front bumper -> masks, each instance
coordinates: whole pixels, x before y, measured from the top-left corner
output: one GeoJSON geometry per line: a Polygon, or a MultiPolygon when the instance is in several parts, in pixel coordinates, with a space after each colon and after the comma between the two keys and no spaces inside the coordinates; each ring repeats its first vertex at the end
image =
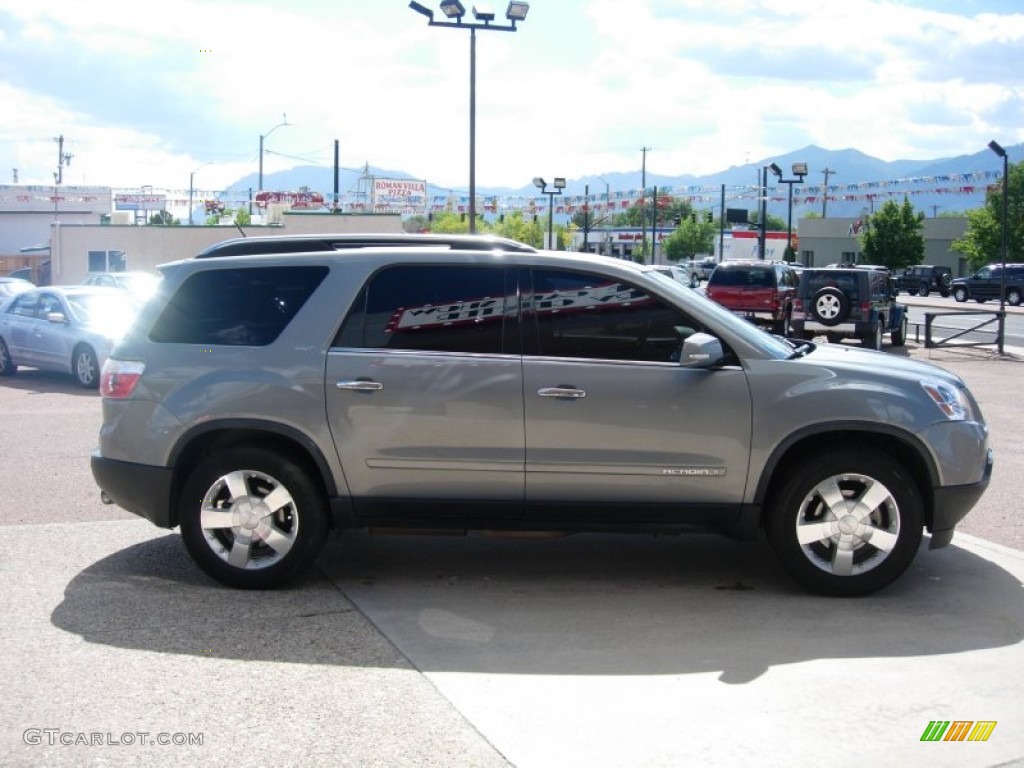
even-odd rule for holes
{"type": "Polygon", "coordinates": [[[173,476],[173,469],[104,458],[97,450],[91,457],[91,469],[97,485],[114,503],[126,510],[142,517],[162,528],[174,528],[178,523],[172,513],[170,501],[173,476]]]}
{"type": "Polygon", "coordinates": [[[933,517],[929,530],[931,537],[929,548],[935,549],[947,546],[952,540],[955,527],[970,511],[984,492],[990,481],[993,464],[993,454],[989,448],[983,476],[979,482],[967,485],[941,487],[934,489],[933,517]]]}

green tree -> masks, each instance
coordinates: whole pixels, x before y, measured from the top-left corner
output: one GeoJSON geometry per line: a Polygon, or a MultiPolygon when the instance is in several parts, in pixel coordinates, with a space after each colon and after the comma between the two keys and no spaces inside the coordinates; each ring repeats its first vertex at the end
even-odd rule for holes
{"type": "MultiPolygon", "coordinates": [[[[963,237],[954,241],[951,249],[965,255],[972,269],[977,269],[988,263],[1002,260],[1003,186],[1001,181],[989,187],[984,208],[967,212],[967,229],[963,237]]],[[[1008,179],[1007,261],[1021,261],[1024,252],[1024,164],[1018,163],[1009,165],[1008,179]]]]}
{"type": "Polygon", "coordinates": [[[714,223],[699,218],[695,221],[686,216],[674,233],[663,241],[663,251],[666,258],[675,262],[693,259],[699,254],[712,253],[717,229],[714,223]]]}
{"type": "MultiPolygon", "coordinates": [[[[769,213],[765,219],[767,231],[772,231],[783,232],[787,231],[787,222],[781,218],[769,213]]],[[[757,229],[760,220],[759,215],[759,211],[750,211],[748,218],[748,222],[751,228],[757,229]]]]}
{"type": "Polygon", "coordinates": [[[468,217],[464,214],[446,211],[433,214],[430,226],[430,231],[434,233],[443,234],[461,234],[468,233],[468,217]]]}
{"type": "Polygon", "coordinates": [[[514,213],[505,215],[504,219],[495,223],[493,230],[494,235],[508,238],[539,248],[543,246],[546,230],[541,225],[539,215],[535,221],[532,215],[524,216],[520,210],[514,213]]]}
{"type": "Polygon", "coordinates": [[[148,223],[151,225],[160,226],[175,226],[180,225],[180,221],[172,216],[168,211],[163,210],[151,215],[148,223]]]}
{"type": "Polygon", "coordinates": [[[868,225],[860,236],[860,244],[865,263],[884,265],[893,271],[900,270],[907,266],[921,263],[924,257],[925,245],[922,233],[924,216],[923,212],[915,212],[906,196],[902,205],[898,205],[892,200],[887,201],[878,211],[869,217],[868,225]]]}
{"type": "Polygon", "coordinates": [[[236,211],[234,217],[234,222],[240,226],[247,226],[251,224],[251,215],[246,207],[239,207],[236,211]]]}

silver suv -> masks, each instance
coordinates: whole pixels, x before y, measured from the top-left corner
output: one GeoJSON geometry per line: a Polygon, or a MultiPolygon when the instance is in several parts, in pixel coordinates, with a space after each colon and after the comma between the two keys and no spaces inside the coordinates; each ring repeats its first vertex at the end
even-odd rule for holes
{"type": "Polygon", "coordinates": [[[909,566],[927,527],[933,548],[944,545],[987,486],[992,466],[986,426],[976,401],[959,378],[931,364],[859,350],[775,338],[653,269],[618,260],[561,253],[443,249],[413,245],[314,253],[214,256],[164,265],[162,289],[114,351],[102,372],[103,424],[91,468],[105,498],[168,529],[179,526],[190,555],[211,577],[240,588],[276,588],[310,567],[330,531],[363,527],[462,530],[679,532],[705,529],[749,539],[763,529],[786,570],[806,589],[832,595],[864,595],[890,583],[909,566]]]}

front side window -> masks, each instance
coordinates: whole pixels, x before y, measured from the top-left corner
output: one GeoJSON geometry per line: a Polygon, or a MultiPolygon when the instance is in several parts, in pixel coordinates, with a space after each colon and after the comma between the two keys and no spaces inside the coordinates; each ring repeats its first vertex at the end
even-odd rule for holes
{"type": "Polygon", "coordinates": [[[387,268],[373,275],[356,300],[335,341],[337,347],[450,352],[473,354],[518,354],[518,346],[515,320],[516,296],[506,267],[449,265],[401,265],[387,268]]]}
{"type": "Polygon", "coordinates": [[[659,362],[674,362],[679,360],[683,340],[694,333],[705,330],[703,325],[673,306],[637,287],[621,281],[593,274],[547,270],[534,270],[523,300],[525,353],[539,356],[659,362]]]}

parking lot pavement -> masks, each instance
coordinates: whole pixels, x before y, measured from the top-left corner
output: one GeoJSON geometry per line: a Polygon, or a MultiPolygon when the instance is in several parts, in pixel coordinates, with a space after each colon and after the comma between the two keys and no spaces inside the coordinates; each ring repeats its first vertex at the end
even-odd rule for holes
{"type": "Polygon", "coordinates": [[[216,586],[193,568],[177,537],[138,521],[0,526],[4,583],[0,640],[5,662],[5,695],[0,698],[0,765],[148,765],[159,761],[185,765],[476,766],[710,766],[877,765],[983,766],[1024,762],[1024,715],[1018,694],[1024,684],[1024,553],[959,535],[954,547],[920,554],[901,581],[874,597],[846,601],[802,594],[782,575],[764,542],[740,543],[716,537],[583,536],[547,541],[352,535],[330,543],[311,576],[293,589],[269,593],[232,591],[216,586]],[[985,743],[922,743],[921,736],[934,721],[996,721],[996,728],[985,743]],[[202,745],[141,745],[142,735],[183,739],[201,735],[202,745]]]}
{"type": "Polygon", "coordinates": [[[508,763],[481,736],[328,579],[315,575],[296,589],[272,593],[240,592],[220,588],[202,577],[188,560],[178,537],[138,520],[0,526],[1,570],[5,587],[0,598],[0,651],[4,660],[4,684],[0,704],[0,766],[170,765],[237,766],[503,766],[508,763]]]}

